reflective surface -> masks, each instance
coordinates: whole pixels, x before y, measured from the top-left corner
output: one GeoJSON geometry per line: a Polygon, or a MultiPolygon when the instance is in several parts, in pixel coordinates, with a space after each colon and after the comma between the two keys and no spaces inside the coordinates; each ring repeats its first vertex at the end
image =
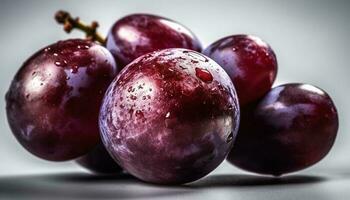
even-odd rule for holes
{"type": "Polygon", "coordinates": [[[276,200],[285,199],[289,200],[300,199],[315,199],[319,200],[340,199],[346,199],[347,195],[342,192],[350,190],[350,174],[344,169],[329,169],[326,171],[315,170],[299,174],[286,176],[280,179],[250,175],[236,171],[232,174],[232,167],[225,165],[221,172],[214,173],[198,181],[180,186],[158,186],[141,182],[134,178],[125,174],[114,176],[100,176],[77,173],[49,174],[18,176],[9,176],[0,178],[0,199],[66,199],[70,200],[83,199],[164,199],[182,199],[186,200],[195,199],[235,199],[256,200],[257,198],[263,200],[276,200]]]}

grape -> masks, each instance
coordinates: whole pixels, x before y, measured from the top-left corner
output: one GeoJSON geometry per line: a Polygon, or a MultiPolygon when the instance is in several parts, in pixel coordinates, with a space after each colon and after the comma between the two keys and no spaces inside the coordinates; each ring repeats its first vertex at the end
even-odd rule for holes
{"type": "Polygon", "coordinates": [[[100,141],[98,123],[98,118],[99,110],[104,93],[110,83],[116,75],[117,71],[114,59],[107,49],[101,46],[89,41],[77,39],[60,41],[40,50],[28,59],[22,66],[15,76],[6,95],[6,104],[7,116],[10,127],[14,135],[24,148],[33,154],[41,158],[53,161],[63,161],[76,158],[88,152],[100,141]]]}
{"type": "Polygon", "coordinates": [[[117,164],[109,154],[102,143],[101,141],[100,143],[93,148],[90,152],[76,160],[77,163],[93,172],[101,174],[116,174],[122,172],[122,171],[121,167],[117,164]]]}
{"type": "Polygon", "coordinates": [[[147,54],[137,59],[124,68],[110,86],[104,98],[100,114],[100,125],[102,140],[110,154],[126,171],[144,181],[161,184],[179,184],[194,181],[208,174],[222,162],[231,148],[238,128],[239,120],[239,107],[234,87],[229,77],[220,66],[210,59],[200,53],[185,49],[165,49],[147,54]]]}
{"type": "Polygon", "coordinates": [[[330,150],[335,140],[338,128],[338,116],[336,108],[333,102],[328,94],[319,88],[306,84],[286,84],[274,88],[258,102],[241,111],[241,123],[237,139],[233,148],[227,159],[233,164],[245,170],[262,174],[268,174],[276,176],[304,169],[316,163],[326,156],[330,150]]]}
{"type": "Polygon", "coordinates": [[[257,37],[248,35],[233,35],[221,39],[215,42],[205,49],[203,53],[221,65],[231,78],[231,79],[235,86],[239,100],[240,106],[244,107],[246,105],[260,98],[269,91],[276,77],[277,71],[277,60],[274,52],[269,45],[257,37]]]}
{"type": "Polygon", "coordinates": [[[106,47],[115,57],[119,67],[122,68],[138,57],[150,52],[161,49],[172,48],[183,48],[195,50],[200,52],[202,49],[200,42],[192,32],[182,25],[172,20],[155,15],[143,14],[134,14],[125,17],[119,20],[113,25],[108,34],[106,47]]]}

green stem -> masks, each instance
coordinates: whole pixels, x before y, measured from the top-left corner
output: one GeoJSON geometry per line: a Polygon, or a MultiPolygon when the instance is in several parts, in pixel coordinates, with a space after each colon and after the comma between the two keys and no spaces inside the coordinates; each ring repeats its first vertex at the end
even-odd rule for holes
{"type": "Polygon", "coordinates": [[[62,10],[56,12],[55,17],[56,21],[60,24],[63,24],[64,31],[68,33],[70,33],[73,29],[77,29],[80,30],[86,34],[86,38],[90,40],[99,42],[100,44],[105,45],[106,43],[106,39],[100,35],[97,31],[98,23],[95,21],[92,22],[90,26],[85,24],[86,23],[81,22],[79,18],[72,18],[69,12],[63,11],[62,10]]]}

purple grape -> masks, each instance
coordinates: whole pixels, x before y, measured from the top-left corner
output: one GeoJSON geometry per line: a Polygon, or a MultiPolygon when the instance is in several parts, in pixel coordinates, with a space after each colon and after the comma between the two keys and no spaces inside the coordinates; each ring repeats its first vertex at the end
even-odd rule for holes
{"type": "Polygon", "coordinates": [[[211,58],[224,68],[230,77],[235,86],[239,100],[240,105],[244,106],[259,99],[270,90],[277,74],[277,60],[274,52],[270,46],[259,38],[254,36],[246,35],[233,35],[220,39],[212,44],[203,51],[204,54],[211,58]]]}
{"type": "Polygon", "coordinates": [[[85,40],[73,39],[72,40],[60,41],[45,48],[39,51],[29,58],[22,66],[14,78],[6,96],[6,107],[8,120],[11,129],[14,135],[24,148],[33,154],[41,158],[53,161],[62,161],[76,158],[90,151],[100,140],[98,124],[98,116],[101,103],[104,93],[110,83],[116,75],[117,72],[115,62],[108,50],[101,46],[85,40]]]}
{"type": "Polygon", "coordinates": [[[147,54],[135,60],[124,69],[111,84],[105,95],[100,114],[100,126],[103,142],[111,155],[126,171],[144,181],[161,184],[179,184],[194,181],[208,174],[222,162],[231,148],[238,128],[239,120],[239,107],[234,87],[229,77],[220,66],[206,56],[194,51],[183,49],[166,49],[147,54]]]}
{"type": "Polygon", "coordinates": [[[125,17],[117,21],[112,27],[107,37],[107,48],[115,57],[119,67],[122,68],[138,57],[150,52],[157,50],[169,48],[183,48],[195,50],[200,52],[202,49],[200,42],[192,32],[182,25],[172,20],[155,15],[143,14],[134,14],[125,17]]]}
{"type": "Polygon", "coordinates": [[[318,162],[325,157],[332,147],[336,137],[338,128],[338,116],[336,108],[333,102],[327,93],[320,89],[308,84],[286,84],[274,88],[256,104],[249,107],[241,112],[241,123],[237,139],[233,148],[227,159],[233,164],[245,170],[257,173],[278,176],[304,169],[318,162]]]}

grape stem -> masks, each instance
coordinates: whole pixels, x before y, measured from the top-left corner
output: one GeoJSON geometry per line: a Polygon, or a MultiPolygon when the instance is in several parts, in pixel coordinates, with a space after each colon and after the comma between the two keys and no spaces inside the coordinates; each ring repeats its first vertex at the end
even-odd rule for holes
{"type": "Polygon", "coordinates": [[[79,18],[72,18],[69,12],[60,10],[56,12],[55,17],[56,21],[60,24],[63,24],[63,28],[66,33],[70,33],[73,29],[77,29],[80,30],[86,34],[86,38],[90,40],[99,42],[100,44],[105,45],[106,43],[106,39],[100,35],[97,31],[97,29],[99,25],[96,21],[93,21],[90,26],[85,24],[86,23],[81,22],[79,18]]]}

